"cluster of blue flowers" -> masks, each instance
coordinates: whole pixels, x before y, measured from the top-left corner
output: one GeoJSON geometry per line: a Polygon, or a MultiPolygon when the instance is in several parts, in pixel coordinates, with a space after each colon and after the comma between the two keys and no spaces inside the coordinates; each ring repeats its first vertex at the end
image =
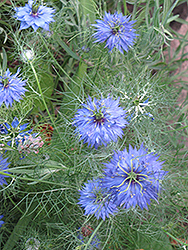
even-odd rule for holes
{"type": "MultiPolygon", "coordinates": [[[[4,124],[0,124],[0,131],[1,139],[4,143],[0,145],[2,146],[1,151],[5,145],[12,147],[16,145],[21,151],[29,153],[31,149],[36,153],[38,152],[38,148],[42,146],[43,144],[40,137],[36,138],[36,134],[31,134],[32,130],[26,130],[28,123],[21,125],[16,116],[10,125],[6,121],[4,124]]],[[[29,0],[25,7],[21,7],[15,8],[16,13],[14,16],[17,20],[21,21],[20,30],[25,29],[31,26],[36,32],[39,27],[49,31],[49,24],[54,21],[53,17],[54,9],[38,4],[37,5],[37,1],[29,0]]],[[[21,70],[19,68],[16,73],[12,74],[8,68],[5,72],[1,72],[0,79],[0,107],[5,104],[6,108],[12,107],[14,101],[19,102],[28,90],[25,87],[27,80],[23,80],[19,75],[21,70]]],[[[7,185],[6,178],[8,173],[8,166],[11,162],[7,162],[8,158],[3,159],[3,154],[0,154],[0,185],[3,186],[4,184],[7,185]]],[[[4,222],[5,221],[0,221],[0,228],[4,222]]],[[[4,216],[1,214],[0,219],[4,216]]],[[[30,60],[28,56],[26,60],[30,60]]]]}
{"type": "MultiPolygon", "coordinates": [[[[159,157],[157,154],[151,153],[142,144],[139,149],[133,147],[129,144],[129,150],[125,149],[121,151],[114,152],[112,159],[108,163],[104,163],[103,177],[87,181],[80,192],[80,196],[78,204],[85,210],[85,215],[94,215],[97,219],[101,218],[104,220],[110,216],[117,214],[120,207],[127,209],[138,206],[142,209],[148,207],[152,200],[158,201],[158,196],[161,190],[161,181],[168,172],[162,170],[162,166],[163,162],[158,161],[159,157]]],[[[82,108],[78,109],[73,120],[73,125],[75,128],[75,133],[79,135],[81,140],[89,146],[97,148],[102,145],[106,146],[112,142],[117,142],[118,138],[122,138],[124,129],[137,111],[148,104],[149,98],[138,105],[135,111],[132,110],[131,116],[127,117],[127,112],[120,106],[119,99],[115,100],[109,96],[107,98],[93,99],[89,96],[85,104],[82,104],[82,108]]],[[[116,12],[112,14],[106,12],[102,20],[96,20],[96,24],[91,25],[96,28],[93,36],[96,40],[94,42],[102,43],[106,41],[106,46],[111,53],[116,48],[121,53],[127,52],[133,46],[138,35],[133,27],[135,21],[130,21],[130,17],[125,16],[116,12]]],[[[14,17],[21,21],[20,30],[26,29],[32,27],[35,32],[40,28],[49,31],[49,25],[53,20],[55,9],[38,4],[36,0],[29,0],[25,7],[19,7],[15,8],[16,13],[14,17]]],[[[0,77],[0,107],[4,103],[8,109],[15,101],[19,102],[28,90],[24,87],[27,81],[19,77],[20,69],[18,69],[16,74],[12,74],[8,68],[0,77]]],[[[6,136],[6,142],[8,146],[13,146],[14,142],[17,146],[21,143],[20,148],[25,146],[24,141],[31,134],[32,130],[25,131],[28,124],[20,125],[16,116],[10,126],[8,123],[0,124],[0,134],[6,136]]],[[[5,179],[8,169],[9,162],[0,155],[0,185],[7,184],[5,179]]],[[[94,239],[93,243],[98,249],[98,239],[94,239]]],[[[153,117],[150,113],[143,113],[146,115],[153,117]]],[[[83,240],[83,233],[78,239],[83,240]]],[[[4,222],[0,221],[0,227],[4,222]]],[[[0,219],[4,216],[1,215],[0,219]]]]}
{"type": "Polygon", "coordinates": [[[131,207],[136,207],[137,204],[141,209],[146,208],[147,210],[152,200],[158,201],[158,195],[161,190],[161,181],[168,172],[162,170],[162,166],[163,162],[158,161],[159,156],[156,154],[148,153],[148,149],[144,148],[143,143],[138,150],[129,145],[129,152],[126,148],[122,151],[115,152],[110,162],[105,163],[104,176],[103,178],[90,181],[86,183],[84,188],[80,192],[79,204],[85,209],[85,215],[94,214],[98,220],[100,216],[104,221],[105,218],[118,212],[118,207],[122,207],[127,209],[131,207]]]}
{"type": "MultiPolygon", "coordinates": [[[[138,150],[129,145],[129,151],[126,150],[115,152],[110,162],[104,163],[105,167],[103,175],[103,178],[90,180],[88,181],[80,192],[80,196],[78,204],[85,209],[85,215],[89,215],[94,214],[97,219],[102,218],[103,220],[111,215],[115,215],[118,211],[118,207],[129,208],[138,205],[141,209],[146,208],[147,210],[152,199],[158,201],[158,195],[161,190],[160,182],[168,172],[162,170],[162,166],[163,162],[158,161],[159,157],[157,154],[149,153],[142,143],[138,150]]],[[[78,109],[73,120],[73,126],[76,127],[75,132],[79,135],[81,140],[89,146],[97,148],[101,145],[105,146],[112,141],[116,142],[119,136],[121,138],[123,134],[123,129],[128,123],[125,118],[127,113],[119,105],[119,99],[115,100],[110,97],[99,99],[88,97],[86,104],[82,104],[82,108],[78,109]]],[[[149,100],[146,100],[146,105],[149,100]]]]}

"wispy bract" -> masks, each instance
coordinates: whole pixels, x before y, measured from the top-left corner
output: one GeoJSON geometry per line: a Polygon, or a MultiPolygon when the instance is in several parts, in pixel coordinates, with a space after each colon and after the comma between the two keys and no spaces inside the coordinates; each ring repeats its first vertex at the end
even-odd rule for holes
{"type": "Polygon", "coordinates": [[[123,53],[124,49],[127,53],[129,49],[129,48],[134,45],[134,42],[137,35],[135,29],[133,29],[133,25],[136,21],[130,21],[130,15],[129,17],[121,15],[123,14],[121,13],[119,14],[116,12],[112,14],[105,12],[105,14],[102,20],[96,20],[97,24],[92,24],[92,26],[96,27],[96,33],[93,35],[96,40],[95,42],[97,42],[101,43],[106,41],[106,48],[107,46],[110,52],[112,51],[114,47],[118,49],[123,55],[123,53]]]}
{"type": "Polygon", "coordinates": [[[17,20],[21,21],[20,30],[25,29],[26,29],[31,26],[34,30],[36,32],[39,27],[49,31],[49,24],[52,22],[54,22],[53,15],[53,13],[56,11],[52,8],[50,8],[42,5],[36,4],[36,1],[30,0],[29,0],[27,4],[23,7],[19,7],[15,8],[16,14],[13,16],[18,19],[17,20]]]}
{"type": "Polygon", "coordinates": [[[76,128],[76,133],[80,134],[80,140],[84,140],[84,143],[88,143],[92,147],[98,148],[99,145],[106,145],[112,141],[117,141],[118,137],[122,138],[123,132],[123,128],[129,123],[125,120],[126,112],[119,105],[119,99],[115,100],[109,97],[104,99],[99,100],[95,98],[93,100],[89,97],[86,104],[82,104],[83,108],[77,110],[77,112],[74,118],[73,126],[77,127],[76,128]]]}
{"type": "Polygon", "coordinates": [[[148,209],[148,204],[150,204],[150,200],[153,199],[157,201],[160,190],[160,182],[168,172],[161,170],[163,162],[157,161],[159,157],[155,154],[151,153],[148,153],[148,150],[144,148],[143,143],[138,151],[135,146],[134,150],[130,144],[129,147],[129,152],[125,149],[114,154],[112,160],[108,163],[105,164],[106,168],[104,170],[105,176],[103,180],[103,187],[108,188],[113,195],[113,201],[119,206],[126,208],[135,207],[137,204],[141,209],[145,208],[148,209]]]}
{"type": "Polygon", "coordinates": [[[0,107],[3,103],[3,101],[8,109],[9,105],[12,106],[12,104],[14,100],[19,102],[25,94],[25,91],[27,91],[23,86],[27,85],[26,84],[26,80],[23,81],[22,79],[18,77],[20,70],[21,69],[18,69],[16,74],[11,74],[10,70],[8,68],[4,74],[5,75],[0,76],[0,107]]]}

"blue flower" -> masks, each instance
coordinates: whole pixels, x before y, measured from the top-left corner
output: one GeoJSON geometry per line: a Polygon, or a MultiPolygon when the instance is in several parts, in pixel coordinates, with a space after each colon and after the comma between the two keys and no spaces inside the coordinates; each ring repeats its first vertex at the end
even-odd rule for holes
{"type": "Polygon", "coordinates": [[[1,215],[0,214],[0,229],[4,223],[4,221],[1,221],[1,219],[5,216],[1,215]]]}
{"type": "Polygon", "coordinates": [[[20,71],[20,69],[18,69],[16,74],[11,75],[11,73],[9,69],[8,68],[3,76],[0,76],[0,107],[4,101],[7,108],[8,108],[10,104],[11,107],[14,100],[19,102],[20,99],[22,99],[21,95],[25,95],[25,91],[27,91],[23,86],[27,85],[26,84],[26,81],[22,81],[22,79],[17,77],[20,71]]]}
{"type": "Polygon", "coordinates": [[[49,31],[49,24],[52,22],[54,22],[53,15],[53,13],[56,11],[52,8],[51,8],[37,4],[36,5],[36,1],[30,0],[29,0],[25,7],[21,7],[15,8],[16,14],[13,16],[18,19],[17,20],[21,21],[20,30],[25,29],[26,29],[31,26],[34,30],[36,32],[39,27],[40,27],[48,31],[49,31]]]}
{"type": "MultiPolygon", "coordinates": [[[[6,161],[9,159],[7,158],[4,159],[0,153],[0,170],[1,172],[9,174],[9,172],[3,170],[8,170],[8,165],[11,163],[6,161]]],[[[5,184],[7,185],[7,183],[5,179],[5,177],[8,178],[6,177],[10,177],[5,175],[0,174],[0,184],[2,187],[4,183],[5,184]]]]}
{"type": "Polygon", "coordinates": [[[100,145],[106,145],[112,141],[116,142],[119,136],[121,138],[123,133],[122,129],[129,123],[124,119],[126,115],[126,111],[119,107],[119,100],[114,100],[110,97],[103,99],[99,100],[94,98],[93,102],[90,96],[87,100],[87,104],[82,104],[83,108],[77,110],[77,112],[74,118],[73,126],[77,127],[75,132],[80,135],[80,140],[84,139],[84,143],[88,143],[92,148],[94,145],[96,149],[100,145]]]}
{"type": "Polygon", "coordinates": [[[151,153],[148,153],[148,150],[144,148],[143,143],[138,151],[135,146],[134,150],[130,144],[129,147],[129,152],[125,149],[114,154],[111,162],[105,164],[106,168],[104,171],[105,175],[103,182],[103,186],[109,189],[110,192],[112,192],[113,200],[117,206],[121,206],[125,208],[134,207],[137,205],[142,209],[144,208],[148,209],[147,204],[150,204],[150,200],[153,199],[157,201],[158,195],[160,191],[160,182],[168,172],[161,170],[163,162],[157,161],[159,157],[155,154],[151,153]]]}
{"type": "Polygon", "coordinates": [[[32,129],[28,130],[29,131],[24,131],[29,123],[26,123],[22,125],[20,125],[20,122],[19,122],[17,117],[15,117],[10,126],[6,121],[4,124],[0,124],[0,134],[4,135],[8,135],[6,136],[6,140],[8,140],[7,145],[9,145],[9,146],[14,144],[15,141],[17,147],[20,141],[20,140],[24,140],[24,136],[28,136],[32,131],[32,129]],[[10,140],[11,139],[13,140],[10,140]]]}
{"type": "Polygon", "coordinates": [[[91,180],[87,182],[89,183],[85,183],[84,182],[85,186],[81,191],[80,189],[80,196],[78,204],[80,204],[83,209],[84,207],[85,211],[85,215],[94,214],[97,219],[102,218],[104,221],[106,217],[110,218],[109,217],[110,214],[114,215],[114,213],[118,211],[116,205],[111,201],[111,197],[110,193],[107,192],[106,188],[102,188],[100,179],[95,179],[97,180],[91,180]]]}
{"type": "Polygon", "coordinates": [[[109,51],[111,52],[115,46],[123,55],[123,50],[127,51],[128,53],[129,47],[133,46],[134,42],[135,39],[137,35],[135,32],[136,30],[132,27],[135,22],[136,21],[129,21],[130,19],[130,15],[129,17],[125,16],[123,16],[121,12],[119,15],[116,11],[114,14],[106,13],[106,11],[103,20],[96,20],[97,24],[93,24],[92,26],[96,27],[96,31],[98,31],[93,35],[96,39],[95,43],[96,42],[97,42],[101,43],[106,41],[106,46],[104,47],[108,47],[109,51]]]}

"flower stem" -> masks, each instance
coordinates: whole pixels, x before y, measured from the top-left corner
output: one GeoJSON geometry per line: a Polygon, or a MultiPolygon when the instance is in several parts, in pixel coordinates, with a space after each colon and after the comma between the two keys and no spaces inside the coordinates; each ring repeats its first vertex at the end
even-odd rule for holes
{"type": "MultiPolygon", "coordinates": [[[[55,59],[53,55],[46,44],[45,40],[44,39],[41,35],[39,32],[39,35],[44,45],[50,56],[51,56],[55,63],[58,67],[68,78],[71,82],[75,84],[76,87],[78,84],[77,82],[73,80],[73,78],[68,75],[70,74],[67,74],[67,73],[55,59]]],[[[81,100],[79,98],[74,92],[63,79],[64,78],[60,78],[62,79],[64,83],[70,91],[74,96],[75,98],[81,102],[81,100]]]]}
{"type": "Polygon", "coordinates": [[[87,250],[89,245],[90,245],[91,242],[96,233],[104,221],[102,219],[101,221],[92,234],[87,243],[85,246],[84,250],[87,250]]]}
{"type": "Polygon", "coordinates": [[[44,98],[44,96],[42,92],[41,86],[36,72],[34,67],[32,61],[29,61],[32,69],[35,76],[36,81],[38,86],[39,92],[43,102],[46,110],[53,125],[59,136],[62,142],[62,139],[58,130],[52,117],[47,106],[46,102],[44,98]]]}
{"type": "Polygon", "coordinates": [[[19,179],[27,181],[31,181],[34,183],[32,184],[41,183],[51,184],[54,185],[63,186],[63,184],[59,183],[55,183],[50,181],[46,181],[41,178],[42,179],[36,179],[25,177],[18,176],[13,174],[3,173],[5,172],[0,171],[0,175],[4,175],[6,177],[10,177],[19,179]]]}

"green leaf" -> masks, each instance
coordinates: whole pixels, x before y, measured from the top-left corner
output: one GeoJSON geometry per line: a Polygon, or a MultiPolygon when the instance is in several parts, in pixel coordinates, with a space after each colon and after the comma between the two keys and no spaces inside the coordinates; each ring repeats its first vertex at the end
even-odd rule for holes
{"type": "Polygon", "coordinates": [[[70,49],[60,37],[56,32],[54,35],[55,40],[59,43],[59,44],[68,54],[69,55],[73,58],[79,61],[80,59],[80,57],[70,49]]]}
{"type": "Polygon", "coordinates": [[[23,235],[29,223],[32,219],[34,217],[34,213],[32,213],[38,204],[39,203],[35,202],[29,207],[28,208],[27,215],[26,215],[23,217],[21,217],[15,227],[3,248],[3,250],[10,250],[15,249],[15,246],[20,238],[21,237],[23,237],[23,235]]]}
{"type": "Polygon", "coordinates": [[[145,236],[145,235],[138,232],[137,231],[136,238],[137,238],[136,247],[137,249],[152,250],[173,250],[173,249],[170,243],[169,238],[165,235],[167,234],[162,233],[160,238],[158,239],[156,238],[155,240],[149,237],[145,236]]]}
{"type": "Polygon", "coordinates": [[[3,58],[3,63],[2,67],[3,71],[6,71],[7,65],[7,55],[5,50],[2,46],[3,58]]]}
{"type": "MultiPolygon", "coordinates": [[[[47,70],[45,66],[44,66],[42,70],[42,73],[40,73],[40,79],[39,79],[41,87],[44,97],[45,100],[47,104],[51,104],[51,96],[54,90],[54,83],[53,78],[50,74],[46,72],[47,70]]],[[[41,111],[45,110],[45,107],[42,98],[39,97],[39,96],[35,99],[34,100],[34,107],[31,113],[33,114],[34,113],[38,112],[39,108],[41,111]]],[[[37,84],[35,88],[36,90],[37,88],[37,84]]]]}
{"type": "Polygon", "coordinates": [[[80,3],[83,9],[83,14],[86,16],[88,16],[91,22],[91,23],[95,23],[94,22],[96,18],[95,11],[96,13],[95,2],[92,0],[80,0],[80,3]]]}
{"type": "Polygon", "coordinates": [[[76,85],[73,83],[70,84],[70,86],[75,94],[78,95],[79,95],[80,89],[80,85],[83,80],[83,77],[84,79],[86,72],[87,74],[87,67],[88,67],[86,63],[82,61],[80,61],[77,73],[76,74],[74,77],[74,81],[78,83],[78,85],[76,85]]]}
{"type": "Polygon", "coordinates": [[[0,3],[0,7],[7,1],[5,0],[0,3]]]}

